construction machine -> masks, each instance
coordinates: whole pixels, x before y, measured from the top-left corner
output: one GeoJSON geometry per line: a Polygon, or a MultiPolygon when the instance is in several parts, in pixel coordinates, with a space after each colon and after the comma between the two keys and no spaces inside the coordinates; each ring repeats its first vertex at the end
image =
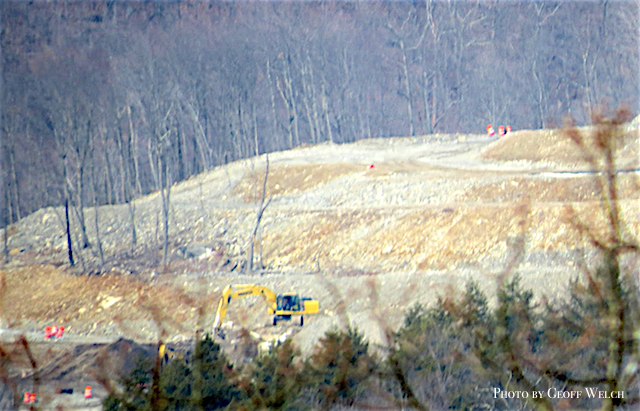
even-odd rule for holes
{"type": "Polygon", "coordinates": [[[160,343],[159,350],[158,354],[160,359],[160,363],[162,367],[166,366],[170,362],[177,359],[183,359],[185,358],[183,354],[179,352],[173,347],[171,347],[164,343],[160,343]]]}
{"type": "Polygon", "coordinates": [[[273,325],[276,326],[279,320],[291,320],[293,316],[300,316],[299,323],[301,327],[304,323],[304,316],[318,313],[319,309],[319,302],[310,298],[300,296],[294,293],[277,294],[266,287],[260,285],[244,284],[238,285],[229,285],[224,288],[218,307],[214,323],[214,330],[220,337],[224,339],[224,334],[221,328],[222,323],[226,315],[230,301],[235,298],[239,298],[251,296],[262,296],[267,303],[268,313],[273,316],[273,325]]]}

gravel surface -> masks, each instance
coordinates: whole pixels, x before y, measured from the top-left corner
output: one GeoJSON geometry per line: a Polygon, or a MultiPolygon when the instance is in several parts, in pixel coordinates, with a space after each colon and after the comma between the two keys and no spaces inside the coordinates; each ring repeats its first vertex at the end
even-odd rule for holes
{"type": "MultiPolygon", "coordinates": [[[[221,289],[228,284],[259,283],[279,292],[293,291],[320,300],[321,314],[306,319],[304,328],[287,322],[272,328],[263,300],[252,298],[233,301],[225,325],[229,337],[221,343],[234,359],[245,362],[247,350],[241,342],[241,328],[253,331],[254,343],[290,335],[306,355],[327,330],[352,324],[362,330],[373,345],[383,351],[386,329],[398,329],[408,308],[417,303],[428,305],[459,292],[467,281],[474,280],[493,298],[496,284],[507,275],[520,274],[524,285],[550,298],[563,298],[566,282],[580,273],[576,263],[581,257],[592,263],[594,254],[566,219],[568,205],[597,229],[603,229],[594,175],[575,174],[565,159],[574,157],[563,143],[559,152],[523,143],[523,139],[558,140],[557,133],[547,130],[515,133],[500,141],[483,135],[438,135],[426,137],[368,140],[346,145],[323,144],[269,155],[270,169],[267,185],[268,204],[257,234],[254,273],[245,273],[246,253],[264,183],[265,155],[218,168],[173,186],[171,193],[169,265],[162,266],[161,204],[158,192],[134,201],[138,243],[132,247],[128,205],[101,206],[98,210],[100,233],[106,260],[103,266],[97,257],[94,209],[85,209],[90,248],[78,251],[78,266],[68,267],[61,208],[44,208],[11,226],[9,234],[10,263],[0,271],[5,286],[1,294],[0,342],[11,343],[23,332],[32,343],[47,347],[41,333],[46,324],[67,324],[66,345],[108,343],[125,336],[147,344],[158,340],[189,341],[197,328],[210,330],[221,289]],[[518,268],[507,273],[510,260],[521,251],[518,268]]],[[[631,234],[638,235],[638,173],[629,171],[621,181],[621,207],[631,234]]],[[[73,238],[77,242],[80,232],[74,219],[73,238]]]]}

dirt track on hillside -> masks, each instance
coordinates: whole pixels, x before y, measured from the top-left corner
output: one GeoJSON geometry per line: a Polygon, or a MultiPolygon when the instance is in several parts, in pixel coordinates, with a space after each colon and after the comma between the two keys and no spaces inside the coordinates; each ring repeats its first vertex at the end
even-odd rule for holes
{"type": "MultiPolygon", "coordinates": [[[[279,292],[294,291],[320,300],[321,314],[307,319],[305,328],[284,323],[273,329],[261,299],[234,301],[226,322],[229,338],[221,343],[233,358],[243,362],[255,350],[242,343],[242,328],[269,340],[292,331],[294,340],[306,355],[326,330],[350,323],[362,329],[374,346],[385,343],[384,328],[396,329],[410,305],[433,303],[438,297],[452,295],[472,278],[491,296],[512,258],[521,255],[516,271],[522,275],[524,285],[553,298],[562,298],[565,283],[579,272],[576,261],[592,261],[593,252],[569,221],[572,209],[587,223],[606,235],[595,174],[573,173],[585,167],[573,164],[578,157],[554,131],[520,131],[498,142],[479,135],[436,136],[365,141],[343,146],[324,145],[271,154],[266,198],[271,199],[258,232],[256,264],[263,266],[253,274],[242,274],[247,241],[253,227],[264,176],[265,156],[221,167],[177,185],[172,190],[172,251],[169,266],[161,267],[158,229],[159,199],[156,193],[136,201],[138,245],[131,250],[126,206],[101,207],[99,215],[107,265],[98,267],[94,248],[82,251],[84,270],[67,266],[59,209],[44,209],[12,226],[9,244],[12,263],[2,269],[0,340],[9,342],[22,332],[40,348],[44,364],[55,361],[62,353],[50,357],[41,331],[47,323],[67,325],[67,344],[106,343],[125,336],[146,343],[189,340],[197,329],[210,330],[219,293],[227,283],[259,283],[279,292]],[[193,245],[201,254],[188,251],[193,245]]],[[[620,174],[621,207],[631,236],[639,235],[638,173],[620,174]]],[[[619,163],[637,167],[637,131],[626,135],[619,163]]],[[[93,210],[87,210],[87,221],[93,221],[93,210]]],[[[96,238],[92,226],[88,238],[96,238]]],[[[84,371],[74,370],[80,380],[84,371]]],[[[48,376],[56,382],[55,371],[48,376]]]]}

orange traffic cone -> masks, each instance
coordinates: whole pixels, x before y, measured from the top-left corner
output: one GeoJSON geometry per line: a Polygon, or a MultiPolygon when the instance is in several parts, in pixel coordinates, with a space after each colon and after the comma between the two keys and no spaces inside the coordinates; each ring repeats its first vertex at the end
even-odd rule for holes
{"type": "Polygon", "coordinates": [[[51,329],[51,335],[52,337],[56,337],[58,332],[58,328],[57,325],[53,325],[51,329]]]}
{"type": "Polygon", "coordinates": [[[51,333],[52,330],[51,326],[46,326],[45,329],[45,339],[47,339],[51,338],[52,334],[51,333]]]}
{"type": "Polygon", "coordinates": [[[505,127],[504,125],[500,125],[498,129],[499,131],[499,136],[501,136],[501,137],[505,135],[505,127]]]}
{"type": "Polygon", "coordinates": [[[58,338],[62,338],[65,330],[65,328],[64,326],[60,326],[58,329],[56,336],[58,338]]]}
{"type": "Polygon", "coordinates": [[[506,133],[504,134],[507,134],[511,132],[511,130],[512,130],[510,125],[507,125],[506,128],[506,133]]]}
{"type": "Polygon", "coordinates": [[[92,397],[92,391],[91,386],[86,386],[84,391],[84,395],[85,399],[93,398],[92,397]]]}
{"type": "Polygon", "coordinates": [[[23,403],[26,404],[28,404],[30,401],[30,397],[31,393],[29,392],[25,392],[24,395],[23,403]]]}
{"type": "Polygon", "coordinates": [[[30,395],[29,402],[31,403],[35,403],[36,401],[36,394],[34,393],[30,393],[30,395]]]}

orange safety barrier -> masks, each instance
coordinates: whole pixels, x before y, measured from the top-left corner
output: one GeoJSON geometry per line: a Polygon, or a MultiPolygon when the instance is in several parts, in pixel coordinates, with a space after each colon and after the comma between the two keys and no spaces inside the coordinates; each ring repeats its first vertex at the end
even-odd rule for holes
{"type": "Polygon", "coordinates": [[[487,133],[489,136],[493,136],[495,135],[495,131],[492,126],[491,124],[490,124],[486,126],[487,133]]]}

